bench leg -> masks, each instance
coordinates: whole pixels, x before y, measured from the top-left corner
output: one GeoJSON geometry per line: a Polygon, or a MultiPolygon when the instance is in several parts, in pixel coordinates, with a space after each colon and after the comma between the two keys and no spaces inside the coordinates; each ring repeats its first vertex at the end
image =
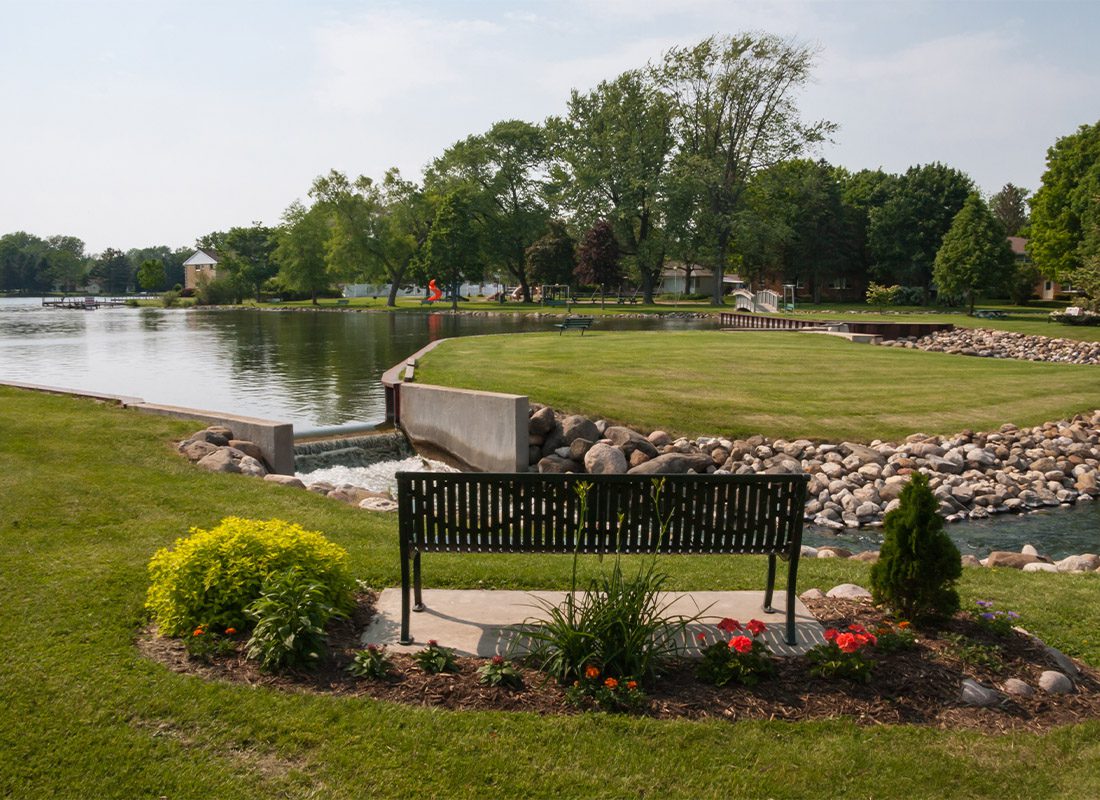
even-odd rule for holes
{"type": "Polygon", "coordinates": [[[403,645],[413,644],[413,639],[410,632],[410,594],[411,590],[410,571],[410,560],[407,543],[402,536],[401,547],[401,629],[399,642],[403,645]]]}
{"type": "Polygon", "coordinates": [[[786,641],[788,645],[797,645],[795,618],[795,608],[797,585],[797,570],[800,553],[800,549],[793,549],[788,561],[787,599],[786,610],[786,641]]]}
{"type": "Polygon", "coordinates": [[[769,557],[767,581],[763,605],[762,609],[766,613],[770,614],[779,613],[772,606],[776,572],[776,556],[772,553],[769,557]]]}
{"type": "Polygon", "coordinates": [[[418,549],[414,554],[413,559],[413,574],[414,596],[415,602],[412,609],[417,612],[423,612],[425,608],[422,598],[421,581],[421,555],[418,549]]]}

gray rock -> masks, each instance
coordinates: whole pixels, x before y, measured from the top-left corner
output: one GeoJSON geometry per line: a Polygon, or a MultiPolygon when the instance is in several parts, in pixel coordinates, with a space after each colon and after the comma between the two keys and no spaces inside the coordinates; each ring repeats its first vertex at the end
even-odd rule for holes
{"type": "Polygon", "coordinates": [[[811,588],[801,594],[799,599],[806,600],[816,600],[825,598],[825,594],[818,588],[811,588]]]}
{"type": "Polygon", "coordinates": [[[971,567],[982,566],[981,562],[978,558],[971,554],[965,554],[961,556],[962,567],[971,567]]]}
{"type": "Polygon", "coordinates": [[[583,472],[583,468],[579,462],[569,458],[563,458],[557,455],[549,455],[539,460],[537,464],[537,469],[539,473],[544,474],[548,473],[553,474],[576,473],[583,472]]]}
{"type": "Polygon", "coordinates": [[[238,467],[241,473],[249,476],[262,478],[266,476],[268,471],[262,462],[251,456],[245,455],[238,463],[238,467]]]}
{"type": "Polygon", "coordinates": [[[1045,572],[1055,573],[1059,571],[1057,567],[1053,564],[1037,561],[1035,562],[1026,564],[1022,567],[1022,571],[1030,573],[1045,572]]]}
{"type": "Polygon", "coordinates": [[[362,500],[358,505],[359,508],[366,510],[380,512],[392,512],[398,510],[398,504],[395,500],[379,497],[370,497],[362,500]]]}
{"type": "Polygon", "coordinates": [[[252,442],[245,440],[231,439],[228,443],[230,447],[234,448],[264,464],[265,462],[264,456],[259,446],[252,442]]]}
{"type": "Polygon", "coordinates": [[[336,488],[333,484],[323,481],[317,481],[307,485],[306,489],[317,494],[327,495],[328,493],[336,488]]]}
{"type": "Polygon", "coordinates": [[[232,431],[224,426],[212,426],[197,432],[190,437],[190,440],[205,441],[218,447],[228,446],[230,441],[233,437],[232,431]]]}
{"type": "Polygon", "coordinates": [[[1002,688],[1007,694],[1025,697],[1032,697],[1035,693],[1034,688],[1024,681],[1016,678],[1009,678],[1003,682],[1002,688]]]}
{"type": "Polygon", "coordinates": [[[965,678],[962,682],[959,698],[965,704],[978,707],[988,707],[998,704],[1001,699],[1000,693],[969,678],[965,678]]]}
{"type": "Polygon", "coordinates": [[[636,450],[640,450],[652,459],[658,456],[658,450],[642,435],[628,428],[617,426],[611,426],[604,431],[604,437],[623,450],[624,454],[628,456],[636,450]]]}
{"type": "Polygon", "coordinates": [[[594,474],[625,474],[628,470],[627,456],[618,447],[602,442],[598,442],[589,449],[584,458],[584,465],[587,472],[594,474]]]}
{"type": "Polygon", "coordinates": [[[811,546],[807,545],[801,545],[800,550],[800,556],[804,558],[813,558],[817,557],[818,549],[811,546]]]}
{"type": "Polygon", "coordinates": [[[818,548],[818,557],[822,557],[822,553],[827,552],[831,552],[834,557],[842,558],[846,559],[852,557],[853,553],[849,549],[832,545],[826,545],[818,548]]]}
{"type": "Polygon", "coordinates": [[[701,474],[712,464],[710,457],[700,453],[692,455],[672,452],[660,455],[629,469],[629,474],[682,474],[692,470],[701,474]]]}
{"type": "Polygon", "coordinates": [[[880,551],[876,550],[869,550],[868,551],[864,551],[855,554],[850,558],[853,560],[870,563],[874,563],[878,561],[880,556],[880,551]]]}
{"type": "Polygon", "coordinates": [[[1037,550],[1033,545],[1029,544],[1024,544],[1021,549],[1020,552],[1025,555],[1036,556],[1036,558],[1039,554],[1037,550]]]}
{"type": "Polygon", "coordinates": [[[270,473],[264,476],[264,481],[295,488],[305,488],[305,484],[301,480],[294,476],[274,473],[270,473]]]}
{"type": "Polygon", "coordinates": [[[592,443],[602,437],[595,423],[582,415],[568,415],[561,420],[561,427],[565,445],[571,445],[576,439],[585,439],[592,443]]]}
{"type": "Polygon", "coordinates": [[[834,587],[828,591],[826,596],[830,598],[839,598],[859,600],[871,598],[871,593],[866,589],[858,585],[849,583],[845,583],[834,587]]]}
{"type": "Polygon", "coordinates": [[[1080,671],[1077,665],[1065,654],[1053,647],[1049,646],[1044,646],[1045,653],[1058,667],[1062,672],[1072,677],[1078,676],[1080,671]]]}
{"type": "Polygon", "coordinates": [[[179,447],[181,453],[191,461],[196,462],[217,451],[219,447],[204,440],[186,440],[179,447]]]}
{"type": "Polygon", "coordinates": [[[1093,554],[1083,554],[1079,555],[1071,555],[1055,563],[1055,565],[1060,572],[1091,572],[1096,570],[1100,565],[1100,556],[1093,554]]]}
{"type": "Polygon", "coordinates": [[[886,457],[881,453],[874,449],[864,445],[847,442],[843,442],[840,446],[841,452],[848,456],[854,456],[857,460],[859,465],[874,463],[881,466],[886,464],[886,457]]]}
{"type": "Polygon", "coordinates": [[[196,465],[211,472],[230,473],[240,473],[240,468],[238,465],[239,458],[234,458],[233,452],[237,452],[226,446],[227,447],[220,447],[215,451],[197,461],[196,465]]]}
{"type": "Polygon", "coordinates": [[[583,437],[579,437],[572,440],[568,448],[568,458],[572,459],[579,462],[583,462],[584,457],[593,445],[595,440],[590,440],[583,437]]]}
{"type": "Polygon", "coordinates": [[[1009,567],[1017,569],[1021,569],[1027,564],[1038,562],[1040,559],[1036,556],[1006,551],[994,551],[990,553],[985,566],[992,567],[1009,567]]]}
{"type": "Polygon", "coordinates": [[[672,440],[670,436],[667,432],[661,430],[657,430],[650,433],[647,438],[650,443],[659,448],[671,444],[672,440]]]}
{"type": "Polygon", "coordinates": [[[544,406],[535,411],[530,417],[528,426],[530,434],[540,435],[544,436],[554,429],[555,423],[555,419],[553,409],[547,406],[544,406]]]}
{"type": "Polygon", "coordinates": [[[1065,674],[1061,672],[1052,670],[1046,670],[1041,673],[1038,683],[1040,689],[1049,694],[1062,694],[1074,692],[1074,685],[1071,679],[1065,674]]]}

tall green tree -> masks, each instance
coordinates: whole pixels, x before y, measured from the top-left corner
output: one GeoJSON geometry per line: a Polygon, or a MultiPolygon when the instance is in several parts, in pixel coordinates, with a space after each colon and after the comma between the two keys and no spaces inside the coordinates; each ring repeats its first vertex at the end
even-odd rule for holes
{"type": "Polygon", "coordinates": [[[480,243],[485,261],[491,270],[509,274],[517,281],[527,302],[531,300],[530,282],[526,269],[526,250],[541,234],[550,217],[546,198],[545,175],[548,155],[546,133],[542,127],[518,120],[507,120],[495,124],[484,134],[471,136],[451,146],[434,162],[425,179],[426,188],[441,196],[460,189],[466,198],[466,211],[479,229],[477,238],[480,243]]]}
{"type": "Polygon", "coordinates": [[[316,204],[307,209],[301,202],[295,201],[284,212],[281,225],[277,231],[273,259],[278,266],[278,277],[282,284],[292,291],[309,296],[313,304],[317,304],[318,295],[328,289],[332,282],[326,258],[326,245],[330,232],[330,217],[325,208],[316,204]]]}
{"type": "Polygon", "coordinates": [[[391,168],[386,174],[382,182],[380,203],[376,208],[372,254],[389,280],[388,306],[395,307],[398,290],[414,269],[417,260],[428,239],[435,211],[432,199],[419,184],[403,178],[397,168],[391,168]]]}
{"type": "Polygon", "coordinates": [[[40,237],[22,231],[7,234],[0,238],[0,290],[27,293],[47,292],[53,284],[48,243],[40,237]]]}
{"type": "Polygon", "coordinates": [[[989,208],[994,216],[1003,226],[1007,236],[1020,236],[1029,222],[1027,207],[1028,191],[1008,182],[1001,190],[991,196],[989,202],[989,208]]]}
{"type": "Polygon", "coordinates": [[[150,291],[163,289],[166,275],[164,263],[157,259],[145,259],[140,265],[137,271],[137,278],[138,284],[143,290],[150,291]]]}
{"type": "Polygon", "coordinates": [[[470,199],[460,190],[452,190],[443,197],[436,212],[427,239],[418,259],[418,268],[424,276],[444,277],[446,287],[451,293],[453,310],[457,310],[457,302],[459,289],[463,281],[480,279],[481,272],[478,260],[479,252],[478,237],[470,210],[470,199]]]}
{"type": "Polygon", "coordinates": [[[940,292],[965,295],[970,311],[973,315],[976,296],[980,291],[992,291],[1006,288],[1011,282],[1015,260],[1002,225],[994,216],[976,191],[970,195],[953,221],[935,258],[933,277],[940,292]]]}
{"type": "Polygon", "coordinates": [[[195,249],[188,247],[179,247],[174,249],[167,246],[160,245],[141,248],[133,248],[127,251],[127,256],[133,264],[141,264],[150,259],[159,261],[164,265],[165,275],[163,285],[153,288],[168,288],[184,282],[184,271],[183,264],[193,253],[195,249]]]}
{"type": "Polygon", "coordinates": [[[1073,279],[1073,274],[1090,254],[1100,254],[1100,122],[1090,126],[1083,125],[1075,133],[1058,139],[1047,153],[1047,167],[1043,175],[1041,185],[1030,201],[1031,217],[1028,251],[1043,275],[1064,281],[1073,279]]]}
{"type": "Polygon", "coordinates": [[[107,248],[95,260],[89,275],[100,282],[102,292],[114,294],[121,294],[127,292],[134,283],[134,266],[124,252],[114,248],[107,248]]]}
{"type": "Polygon", "coordinates": [[[618,286],[623,278],[621,263],[621,251],[612,225],[606,220],[600,220],[585,234],[577,248],[575,276],[583,285],[599,285],[602,297],[608,286],[618,286]]]}
{"type": "Polygon", "coordinates": [[[379,189],[370,177],[360,176],[353,181],[337,170],[331,170],[328,174],[315,179],[309,193],[311,198],[329,214],[332,222],[326,245],[327,270],[335,279],[348,281],[364,280],[382,277],[376,257],[375,222],[381,201],[379,189]]]}
{"type": "Polygon", "coordinates": [[[894,185],[890,197],[870,216],[869,241],[875,260],[875,276],[883,282],[921,287],[926,300],[931,289],[932,271],[936,255],[951,224],[974,188],[971,179],[962,172],[939,163],[909,167],[894,185]]]}
{"type": "Polygon", "coordinates": [[[744,34],[736,36],[707,38],[693,47],[671,49],[654,72],[658,82],[670,99],[680,147],[675,160],[677,180],[695,184],[700,218],[695,227],[707,235],[715,277],[713,303],[723,305],[723,278],[730,252],[734,217],[740,209],[746,187],[755,173],[776,163],[802,155],[811,146],[825,139],[836,127],[825,121],[803,123],[798,110],[797,95],[810,78],[814,54],[810,48],[769,35],[744,34]]]}
{"type": "Polygon", "coordinates": [[[50,274],[53,286],[64,291],[73,291],[83,283],[87,259],[85,252],[85,244],[79,237],[64,235],[53,235],[46,238],[49,249],[50,274]]]}
{"type": "Polygon", "coordinates": [[[221,250],[222,262],[219,266],[227,269],[238,294],[238,302],[247,292],[259,302],[262,284],[278,272],[278,266],[272,258],[272,254],[277,244],[274,230],[256,221],[250,226],[233,227],[226,232],[221,242],[221,250]]]}
{"type": "Polygon", "coordinates": [[[613,223],[624,254],[634,266],[646,303],[652,303],[667,249],[664,232],[671,159],[675,144],[671,104],[650,73],[634,69],[609,82],[602,82],[589,93],[572,92],[566,117],[548,119],[555,158],[553,173],[562,200],[581,224],[590,225],[603,218],[613,223]]]}
{"type": "Polygon", "coordinates": [[[541,284],[571,284],[573,275],[576,264],[575,253],[576,245],[562,220],[551,220],[547,227],[547,232],[526,249],[527,270],[530,277],[541,284]]]}

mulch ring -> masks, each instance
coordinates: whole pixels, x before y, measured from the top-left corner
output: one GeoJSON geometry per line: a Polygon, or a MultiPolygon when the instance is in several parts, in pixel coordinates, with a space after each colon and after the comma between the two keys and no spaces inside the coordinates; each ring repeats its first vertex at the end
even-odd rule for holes
{"type": "MultiPolygon", "coordinates": [[[[1034,731],[1100,718],[1100,673],[1077,662],[1082,672],[1074,678],[1076,693],[1057,695],[1045,694],[1037,685],[1042,671],[1058,668],[1039,642],[1019,632],[997,638],[961,613],[935,631],[919,631],[916,648],[889,653],[871,652],[876,663],[868,684],[810,676],[806,658],[778,658],[776,676],[751,688],[732,684],[719,688],[698,680],[691,660],[674,664],[660,679],[642,686],[649,700],[642,714],[656,718],[801,721],[846,718],[864,725],[914,724],[944,729],[975,729],[986,733],[1034,731]],[[999,704],[989,708],[970,707],[958,701],[961,681],[967,677],[999,690],[1007,678],[1021,679],[1036,689],[1032,698],[1004,694],[999,704]],[[959,644],[985,645],[975,649],[964,650],[959,644]]],[[[535,669],[519,666],[526,687],[520,690],[480,686],[477,671],[485,659],[458,657],[458,674],[425,674],[408,654],[391,654],[397,674],[385,681],[352,677],[346,669],[361,646],[358,637],[373,613],[373,595],[361,595],[354,615],[329,626],[330,658],[315,671],[278,675],[261,673],[254,662],[245,659],[243,638],[234,654],[204,663],[188,656],[181,640],[161,638],[148,629],[138,638],[138,647],[146,656],[180,673],[276,689],[364,697],[406,704],[460,710],[526,711],[549,715],[581,713],[566,698],[564,690],[535,669]]],[[[889,618],[871,604],[839,599],[806,600],[806,605],[827,628],[860,624],[873,632],[889,618]]]]}

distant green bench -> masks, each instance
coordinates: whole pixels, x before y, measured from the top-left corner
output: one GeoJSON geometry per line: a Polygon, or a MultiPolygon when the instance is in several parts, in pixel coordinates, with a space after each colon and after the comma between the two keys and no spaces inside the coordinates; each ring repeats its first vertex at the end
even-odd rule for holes
{"type": "Polygon", "coordinates": [[[336,305],[341,306],[346,306],[350,303],[348,299],[339,299],[336,301],[336,305]]]}
{"type": "Polygon", "coordinates": [[[973,315],[978,318],[989,319],[1002,319],[1006,317],[1005,312],[998,310],[976,310],[973,315]]]}
{"type": "Polygon", "coordinates": [[[572,316],[565,318],[563,322],[554,324],[554,327],[559,328],[559,336],[567,329],[580,329],[582,337],[585,330],[591,327],[594,317],[572,316]]]}

